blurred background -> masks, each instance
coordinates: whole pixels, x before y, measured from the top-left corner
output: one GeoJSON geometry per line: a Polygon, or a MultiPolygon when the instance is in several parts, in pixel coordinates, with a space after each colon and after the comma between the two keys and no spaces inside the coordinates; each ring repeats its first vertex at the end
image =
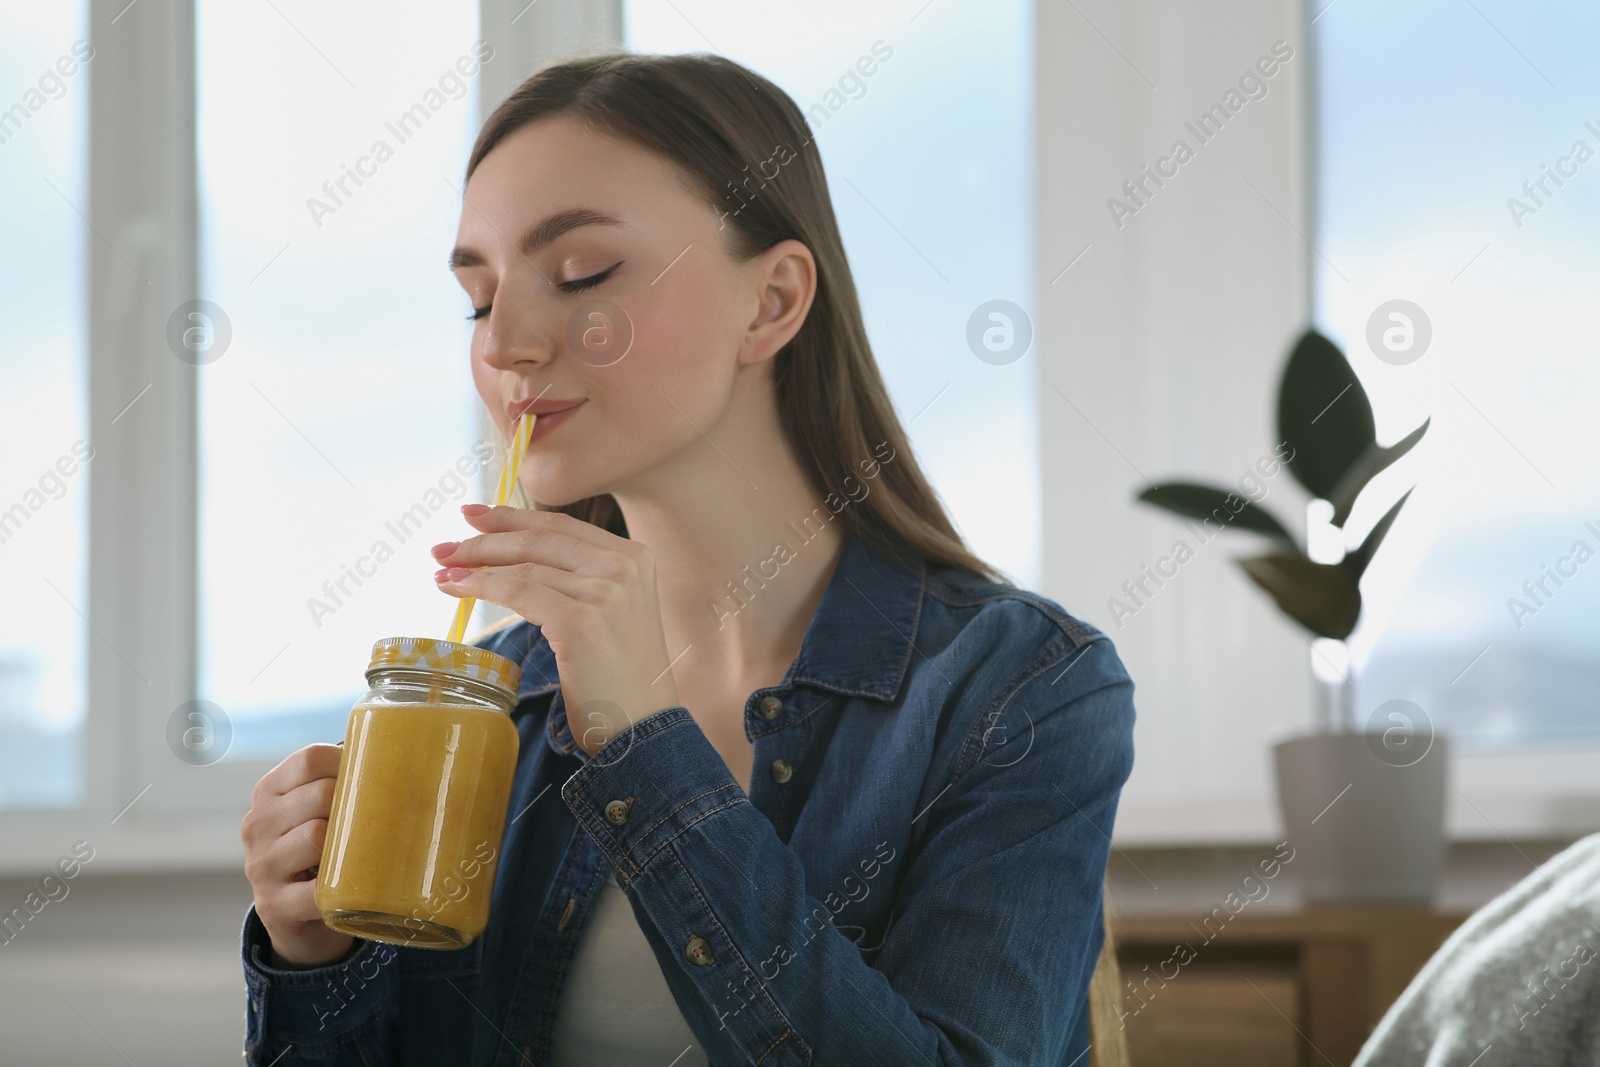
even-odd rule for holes
{"type": "Polygon", "coordinates": [[[861,0],[752,5],[723,0],[444,0],[408,5],[283,0],[0,0],[0,507],[0,920],[75,846],[93,852],[62,898],[4,929],[0,969],[0,1063],[232,1063],[240,1053],[244,999],[236,936],[249,898],[237,828],[257,776],[298,746],[340,736],[374,638],[443,630],[454,602],[433,589],[428,545],[464,532],[452,508],[486,490],[457,466],[489,437],[467,369],[467,300],[447,271],[467,151],[484,116],[522,79],[554,58],[599,49],[722,53],[774,79],[806,113],[822,155],[877,357],[919,457],[975,551],[1111,635],[1138,686],[1137,762],[1119,811],[1109,898],[1124,939],[1125,1017],[1136,1063],[1347,1063],[1383,1009],[1452,926],[1567,843],[1600,827],[1600,561],[1600,457],[1593,430],[1600,375],[1592,318],[1600,272],[1600,74],[1585,52],[1600,26],[1592,4],[1495,0],[1228,0],[1199,7],[1170,0],[861,0]],[[1404,699],[1422,736],[1448,738],[1440,859],[1427,896],[1389,907],[1313,898],[1293,861],[1176,977],[1149,980],[1178,940],[1288,840],[1316,852],[1280,813],[1273,745],[1318,728],[1309,639],[1242,576],[1232,557],[1259,545],[1231,530],[1155,584],[1136,585],[1190,528],[1134,498],[1149,483],[1173,477],[1230,486],[1280,442],[1273,412],[1286,353],[1308,327],[1336,343],[1369,396],[1380,445],[1432,419],[1422,444],[1375,478],[1341,530],[1288,475],[1268,478],[1264,502],[1319,559],[1336,563],[1408,487],[1416,487],[1363,580],[1364,613],[1346,644],[1356,725],[1404,699]],[[1403,300],[1404,346],[1374,343],[1393,323],[1403,300]]]}

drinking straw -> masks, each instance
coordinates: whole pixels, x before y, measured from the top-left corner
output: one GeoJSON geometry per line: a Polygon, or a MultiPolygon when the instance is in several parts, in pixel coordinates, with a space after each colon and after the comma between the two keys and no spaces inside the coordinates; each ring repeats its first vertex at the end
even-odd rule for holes
{"type": "MultiPolygon", "coordinates": [[[[530,435],[537,416],[525,411],[519,418],[513,437],[513,444],[501,472],[496,492],[496,506],[504,506],[518,481],[521,459],[528,445],[530,435]]],[[[447,639],[453,643],[461,643],[475,604],[475,597],[464,597],[459,602],[447,639]]]]}

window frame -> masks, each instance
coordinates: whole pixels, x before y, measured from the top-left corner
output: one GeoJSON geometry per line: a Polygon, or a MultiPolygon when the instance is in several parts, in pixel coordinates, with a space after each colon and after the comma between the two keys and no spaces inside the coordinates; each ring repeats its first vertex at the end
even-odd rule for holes
{"type": "MultiPolygon", "coordinates": [[[[1138,8],[1103,2],[1072,9],[1036,4],[1036,290],[1044,534],[1044,592],[1110,635],[1138,686],[1134,773],[1122,793],[1113,841],[1120,847],[1268,845],[1281,839],[1271,746],[1312,724],[1313,687],[1305,637],[1270,608],[1230,561],[1250,545],[1218,541],[1163,587],[1152,610],[1120,627],[1104,606],[1120,582],[1169,551],[1182,525],[1132,501],[1146,477],[1215,477],[1247,465],[1271,442],[1269,416],[1284,353],[1313,317],[1317,154],[1315,18],[1326,0],[1285,0],[1278,4],[1146,18],[1138,8]],[[1245,64],[1281,37],[1295,46],[1296,60],[1281,67],[1268,97],[1193,162],[1120,230],[1107,221],[1106,199],[1182,135],[1184,121],[1225,90],[1245,64]],[[1118,100],[1114,108],[1083,108],[1083,100],[1118,100]]],[[[1569,839],[1600,828],[1600,746],[1452,755],[1445,832],[1450,841],[1569,839]]],[[[1303,494],[1285,484],[1279,510],[1296,527],[1304,520],[1303,494]]]]}
{"type": "MultiPolygon", "coordinates": [[[[86,248],[90,441],[96,449],[89,487],[88,707],[83,729],[84,790],[80,807],[59,811],[0,811],[0,871],[23,874],[46,868],[76,839],[89,840],[97,849],[96,869],[233,868],[243,856],[237,826],[265,760],[189,767],[166,750],[166,720],[176,707],[197,695],[197,372],[165,348],[166,319],[174,306],[197,295],[199,279],[194,5],[128,5],[125,0],[89,0],[88,33],[96,57],[88,67],[88,224],[79,229],[86,248]]],[[[1067,151],[1080,162],[1123,149],[1113,137],[1092,153],[1045,94],[1049,62],[1036,63],[1036,303],[1040,318],[1040,473],[1047,502],[1053,486],[1073,500],[1106,488],[1051,426],[1065,417],[1045,375],[1064,381],[1089,354],[1068,341],[1086,311],[1060,277],[1061,250],[1083,247],[1077,222],[1049,201],[1064,194],[1045,177],[1052,157],[1067,151]]],[[[1453,840],[1578,836],[1600,824],[1599,746],[1455,756],[1446,834],[1453,840]]],[[[561,55],[621,44],[621,0],[606,0],[582,13],[565,5],[527,5],[525,0],[480,0],[480,34],[504,61],[484,67],[480,118],[526,74],[561,55]]],[[[1270,843],[1279,829],[1269,780],[1267,791],[1211,792],[1173,800],[1126,790],[1116,834],[1118,845],[1270,843]]],[[[1043,564],[1045,590],[1068,606],[1092,607],[1106,574],[1126,571],[1113,528],[1095,534],[1046,503],[1043,564]]],[[[1272,710],[1253,716],[1254,733],[1232,739],[1266,763],[1274,735],[1309,718],[1310,689],[1302,654],[1251,695],[1272,710]]],[[[1245,589],[1217,588],[1218,609],[1239,621],[1265,656],[1291,645],[1245,589]]],[[[1297,226],[1310,232],[1315,170],[1314,47],[1307,47],[1301,153],[1305,199],[1288,209],[1297,226]]],[[[1080,406],[1102,402],[1115,412],[1131,393],[1130,379],[1110,375],[1072,398],[1080,406]]],[[[1037,54],[1069,53],[1059,38],[1075,23],[1035,9],[1037,54]]],[[[1306,308],[1313,306],[1310,248],[1302,244],[1281,266],[1297,278],[1306,308]]],[[[1150,662],[1193,661],[1175,629],[1155,642],[1167,652],[1150,662]]],[[[1312,4],[1290,0],[1284,5],[1307,44],[1312,4]]],[[[1147,313],[1124,299],[1092,304],[1093,315],[1147,313]]],[[[1111,54],[1105,67],[1137,93],[1136,78],[1111,54]]],[[[1138,31],[1126,22],[1111,28],[1127,52],[1138,31]]],[[[1146,685],[1141,711],[1169,695],[1146,685]]],[[[1208,593],[1200,579],[1173,598],[1208,593]]],[[[1138,220],[1146,232],[1160,220],[1138,220]]]]}
{"type": "MultiPolygon", "coordinates": [[[[1574,839],[1600,830],[1600,736],[1567,743],[1548,741],[1521,743],[1496,751],[1451,751],[1443,834],[1449,842],[1505,842],[1574,839]]],[[[1319,201],[1323,141],[1321,133],[1321,68],[1324,60],[1313,23],[1326,8],[1326,0],[1297,0],[1307,41],[1305,103],[1307,216],[1303,226],[1318,249],[1327,247],[1319,201]]],[[[1323,329],[1327,319],[1318,281],[1327,267],[1308,243],[1303,255],[1306,301],[1312,323],[1323,329]]],[[[1467,663],[1478,650],[1473,643],[1461,645],[1461,663],[1467,663]]]]}
{"type": "MultiPolygon", "coordinates": [[[[0,873],[25,874],[48,868],[75,840],[87,840],[96,849],[95,870],[236,868],[244,857],[238,829],[256,780],[273,765],[265,760],[225,760],[199,767],[180,760],[167,747],[167,719],[186,701],[205,698],[198,686],[198,376],[206,369],[179,361],[166,346],[167,319],[181,303],[206,296],[200,289],[196,12],[194,2],[132,6],[125,0],[88,0],[89,80],[85,244],[89,441],[95,450],[88,491],[87,709],[80,737],[84,787],[78,807],[58,810],[0,810],[0,873]]],[[[568,5],[528,5],[525,0],[479,0],[480,33],[501,61],[485,66],[479,97],[480,120],[531,70],[566,54],[620,44],[620,0],[604,0],[583,13],[568,5]]]]}

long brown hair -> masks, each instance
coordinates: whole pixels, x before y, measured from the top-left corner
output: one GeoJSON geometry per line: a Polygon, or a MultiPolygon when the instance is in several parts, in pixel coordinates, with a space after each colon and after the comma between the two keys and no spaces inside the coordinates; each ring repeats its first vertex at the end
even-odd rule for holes
{"type": "MultiPolygon", "coordinates": [[[[846,531],[877,549],[995,580],[1003,577],[967,547],[914,458],[873,357],[827,187],[820,155],[801,111],[783,90],[749,69],[715,54],[645,55],[622,52],[572,59],[546,67],[526,80],[495,109],[478,136],[467,166],[468,178],[499,141],[523,126],[552,115],[577,118],[603,133],[645,147],[673,163],[723,218],[729,251],[742,262],[786,239],[795,239],[808,246],[817,264],[817,293],[803,325],[775,359],[776,403],[790,443],[822,492],[844,496],[863,476],[855,464],[881,458],[885,442],[893,458],[880,466],[873,491],[837,511],[846,531]],[[782,149],[785,160],[770,179],[761,168],[782,149]]],[[[554,508],[626,537],[624,518],[614,498],[607,493],[554,508]]]]}

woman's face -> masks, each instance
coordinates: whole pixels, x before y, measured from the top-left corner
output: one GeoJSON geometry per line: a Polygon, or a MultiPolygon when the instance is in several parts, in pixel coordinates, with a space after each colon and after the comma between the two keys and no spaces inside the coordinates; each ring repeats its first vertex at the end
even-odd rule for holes
{"type": "Polygon", "coordinates": [[[515,426],[512,404],[539,398],[536,410],[571,407],[565,414],[539,419],[521,468],[523,484],[535,499],[554,506],[625,487],[714,432],[727,410],[741,359],[749,359],[750,329],[764,302],[759,273],[766,255],[738,265],[726,251],[716,212],[687,189],[670,163],[644,148],[603,136],[568,118],[548,118],[523,127],[506,137],[482,160],[467,185],[452,267],[477,316],[470,350],[475,386],[509,442],[515,426]]]}

